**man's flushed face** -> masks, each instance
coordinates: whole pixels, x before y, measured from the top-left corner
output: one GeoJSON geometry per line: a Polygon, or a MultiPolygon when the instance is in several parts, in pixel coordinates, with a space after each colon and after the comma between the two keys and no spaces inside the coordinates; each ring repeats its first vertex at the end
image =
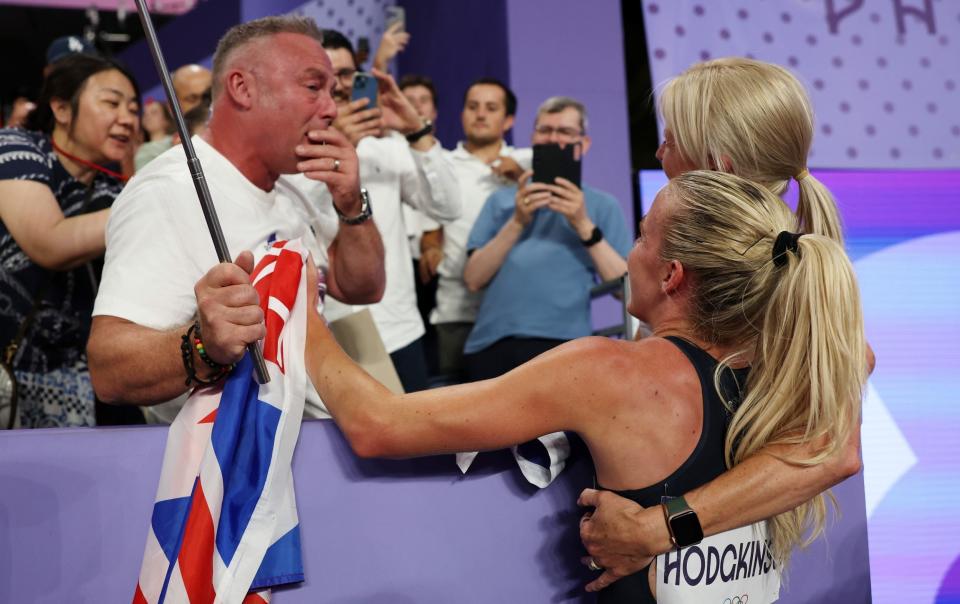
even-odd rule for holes
{"type": "Polygon", "coordinates": [[[296,173],[298,158],[294,150],[297,145],[308,143],[307,133],[313,130],[326,130],[336,116],[336,105],[331,95],[334,85],[333,71],[328,55],[317,40],[304,35],[282,32],[273,36],[261,45],[254,69],[255,95],[253,110],[257,112],[257,119],[262,137],[261,154],[275,173],[296,173]]]}
{"type": "Polygon", "coordinates": [[[480,145],[492,144],[502,140],[503,135],[513,126],[514,117],[507,115],[506,104],[506,94],[503,89],[496,85],[488,84],[476,84],[470,88],[467,94],[462,114],[462,124],[466,140],[471,144],[480,145]]]}
{"type": "Polygon", "coordinates": [[[435,122],[437,118],[437,111],[433,95],[428,87],[421,85],[411,85],[403,88],[402,92],[415,108],[421,117],[435,122]]]}

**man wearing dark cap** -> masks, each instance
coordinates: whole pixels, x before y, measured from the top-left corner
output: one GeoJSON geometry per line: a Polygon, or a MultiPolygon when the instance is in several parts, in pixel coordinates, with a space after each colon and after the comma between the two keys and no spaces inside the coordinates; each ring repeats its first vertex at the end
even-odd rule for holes
{"type": "Polygon", "coordinates": [[[54,40],[48,47],[46,53],[46,63],[43,72],[45,78],[52,68],[53,63],[67,56],[74,54],[100,55],[98,51],[89,41],[82,37],[78,36],[64,36],[54,40]]]}

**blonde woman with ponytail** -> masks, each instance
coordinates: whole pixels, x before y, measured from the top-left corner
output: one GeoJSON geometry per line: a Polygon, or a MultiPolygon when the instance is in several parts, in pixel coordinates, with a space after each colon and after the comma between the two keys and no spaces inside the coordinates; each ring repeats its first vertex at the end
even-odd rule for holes
{"type": "Polygon", "coordinates": [[[709,169],[732,173],[760,184],[781,197],[793,178],[799,185],[797,216],[801,232],[822,234],[842,243],[842,228],[834,199],[829,190],[806,170],[814,130],[814,118],[809,98],[803,86],[789,71],[778,65],[734,56],[696,64],[666,84],[660,95],[659,107],[665,124],[665,139],[656,154],[669,178],[690,169],[709,169]]]}
{"type": "MultiPolygon", "coordinates": [[[[313,383],[355,451],[361,456],[398,457],[503,448],[551,432],[570,430],[581,435],[595,463],[598,484],[653,507],[663,495],[678,496],[724,472],[726,465],[765,447],[817,443],[815,454],[794,461],[812,467],[846,442],[858,425],[859,386],[865,376],[862,318],[853,270],[840,244],[824,236],[791,234],[796,221],[787,207],[768,190],[737,176],[703,171],[680,175],[663,189],[641,225],[641,234],[629,256],[630,312],[653,327],[653,336],[637,342],[585,337],[563,345],[494,380],[396,396],[366,374],[341,351],[319,315],[308,318],[307,369],[313,383]]],[[[779,594],[779,572],[811,517],[816,528],[822,527],[822,505],[815,501],[737,534],[713,537],[710,548],[750,542],[749,572],[676,586],[656,583],[683,601],[720,601],[711,590],[750,595],[751,602],[772,602],[779,594]]],[[[600,602],[654,602],[653,572],[645,569],[601,593],[600,602]]],[[[659,565],[661,573],[681,573],[668,556],[659,565]]],[[[596,571],[603,560],[583,560],[596,571]]]]}
{"type": "MultiPolygon", "coordinates": [[[[732,57],[697,63],[665,85],[659,96],[659,108],[664,124],[664,139],[656,154],[670,179],[692,170],[712,170],[737,175],[757,183],[779,197],[786,192],[792,179],[798,183],[799,196],[794,231],[822,235],[842,244],[842,227],[834,198],[828,189],[809,172],[806,165],[814,133],[814,119],[810,100],[802,84],[784,67],[756,60],[732,57]]],[[[825,510],[821,493],[859,471],[859,423],[845,424],[842,433],[814,433],[798,423],[795,430],[768,441],[769,422],[780,406],[753,405],[748,399],[728,432],[729,444],[742,443],[736,450],[728,449],[731,470],[684,497],[697,516],[704,534],[711,535],[771,517],[779,553],[796,541],[803,527],[822,527],[825,510]]],[[[671,550],[670,534],[660,510],[643,508],[611,493],[588,489],[581,495],[580,503],[595,509],[581,525],[581,536],[588,552],[607,569],[588,589],[600,590],[644,567],[653,556],[671,550]]],[[[783,370],[780,382],[763,386],[796,402],[808,395],[790,383],[798,375],[783,370]]],[[[855,390],[844,409],[850,413],[859,408],[859,380],[847,385],[855,390]]],[[[868,366],[872,370],[874,358],[867,345],[868,366]]],[[[816,400],[810,399],[811,414],[818,409],[816,400]]],[[[834,418],[848,423],[849,416],[834,418]]],[[[771,345],[789,340],[777,339],[771,345]]]]}

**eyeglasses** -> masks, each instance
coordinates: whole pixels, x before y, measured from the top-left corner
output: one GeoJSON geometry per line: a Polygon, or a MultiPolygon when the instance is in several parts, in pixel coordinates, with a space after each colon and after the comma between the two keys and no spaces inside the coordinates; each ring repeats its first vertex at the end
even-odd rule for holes
{"type": "Polygon", "coordinates": [[[582,136],[583,132],[578,129],[566,127],[555,128],[550,126],[539,126],[534,130],[536,134],[545,137],[550,137],[556,134],[559,138],[572,139],[576,139],[582,136]]]}

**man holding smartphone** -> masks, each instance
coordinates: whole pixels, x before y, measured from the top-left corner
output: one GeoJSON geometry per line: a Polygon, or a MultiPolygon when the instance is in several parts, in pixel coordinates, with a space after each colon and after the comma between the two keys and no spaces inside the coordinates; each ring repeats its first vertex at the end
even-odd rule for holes
{"type": "MultiPolygon", "coordinates": [[[[425,330],[417,305],[413,267],[402,206],[407,204],[442,224],[457,219],[461,212],[460,194],[451,164],[432,133],[432,122],[421,117],[390,76],[376,69],[369,74],[359,72],[351,42],[338,32],[326,29],[323,45],[329,55],[337,82],[333,95],[338,107],[338,115],[333,124],[356,148],[360,164],[360,180],[376,203],[373,208],[374,220],[384,242],[387,282],[383,298],[379,303],[368,306],[387,351],[390,355],[405,391],[423,390],[427,387],[427,368],[422,341],[425,330]]],[[[331,303],[326,306],[326,318],[333,320],[358,311],[365,307],[331,303]]]]}
{"type": "MultiPolygon", "coordinates": [[[[499,376],[562,342],[591,334],[590,290],[596,282],[618,278],[626,272],[625,259],[632,241],[616,198],[588,186],[577,187],[573,172],[550,183],[531,182],[532,170],[523,174],[517,186],[502,189],[491,195],[474,224],[467,245],[469,255],[463,278],[470,291],[485,291],[474,326],[464,348],[468,379],[479,380],[499,376]]],[[[570,97],[553,97],[544,102],[538,110],[532,141],[534,145],[556,144],[563,150],[573,147],[575,158],[582,158],[590,150],[591,140],[586,133],[587,119],[585,106],[570,97]]]]}

